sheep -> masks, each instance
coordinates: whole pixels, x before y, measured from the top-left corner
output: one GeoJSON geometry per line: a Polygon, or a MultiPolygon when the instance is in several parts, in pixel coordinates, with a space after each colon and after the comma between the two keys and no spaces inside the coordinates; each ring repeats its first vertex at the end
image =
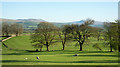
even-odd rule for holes
{"type": "Polygon", "coordinates": [[[76,56],[78,56],[78,54],[73,55],[76,56]]]}
{"type": "Polygon", "coordinates": [[[39,59],[38,55],[36,58],[39,60],[39,59]]]}
{"type": "Polygon", "coordinates": [[[25,58],[26,61],[28,58],[25,58]]]}

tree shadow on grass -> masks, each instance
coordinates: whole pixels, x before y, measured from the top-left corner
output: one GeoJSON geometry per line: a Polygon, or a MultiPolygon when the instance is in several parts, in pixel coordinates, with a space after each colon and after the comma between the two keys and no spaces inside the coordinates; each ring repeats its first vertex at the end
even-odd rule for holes
{"type": "Polygon", "coordinates": [[[25,60],[2,60],[2,63],[5,63],[14,62],[12,63],[17,62],[35,62],[48,63],[119,63],[120,61],[116,60],[98,60],[94,61],[96,60],[92,61],[41,61],[39,60],[35,61],[25,60]]]}
{"type": "MultiPolygon", "coordinates": [[[[120,57],[117,55],[93,55],[95,54],[91,55],[84,55],[74,56],[74,54],[72,55],[65,55],[68,57],[120,57]]],[[[56,55],[54,54],[30,54],[26,53],[28,54],[22,53],[11,53],[9,54],[2,54],[5,55],[56,55]]]]}
{"type": "Polygon", "coordinates": [[[73,57],[71,56],[78,57],[89,57],[87,56],[92,57],[120,57],[117,55],[80,55],[78,56],[70,55],[66,57],[73,57]]]}
{"type": "MultiPolygon", "coordinates": [[[[55,53],[66,54],[68,54],[81,53],[112,53],[108,51],[82,51],[70,50],[52,50],[50,51],[40,51],[42,52],[51,53],[49,52],[53,53],[51,52],[55,53]]],[[[24,50],[30,53],[35,52],[34,50],[24,50]]]]}
{"type": "MultiPolygon", "coordinates": [[[[24,51],[23,50],[19,50],[24,52],[18,52],[18,53],[16,53],[14,52],[14,53],[6,53],[6,54],[2,54],[2,55],[55,55],[55,54],[73,54],[74,55],[74,54],[85,54],[85,53],[111,53],[109,51],[72,51],[72,50],[64,50],[64,51],[63,50],[54,50],[54,51],[49,51],[48,53],[47,51],[36,52],[35,50],[33,51],[33,50],[24,50],[24,51]]],[[[114,57],[118,57],[116,55],[107,55],[107,56],[114,56],[114,57]]],[[[18,50],[15,50],[15,51],[18,51],[18,50]]],[[[93,55],[93,56],[96,56],[96,55],[93,55]]],[[[106,55],[103,55],[103,56],[106,56],[106,55]]],[[[85,56],[87,56],[86,54],[85,56]]],[[[84,55],[83,56],[84,56],[84,55]]],[[[90,55],[91,56],[91,55],[90,55]]],[[[102,55],[101,56],[102,56],[102,55]]]]}
{"type": "MultiPolygon", "coordinates": [[[[83,50],[85,51],[73,50],[52,50],[48,51],[41,51],[44,52],[74,52],[87,53],[99,53],[97,52],[102,53],[110,53],[110,51],[87,51],[83,50]]],[[[24,50],[30,52],[34,52],[36,50],[24,50]]]]}

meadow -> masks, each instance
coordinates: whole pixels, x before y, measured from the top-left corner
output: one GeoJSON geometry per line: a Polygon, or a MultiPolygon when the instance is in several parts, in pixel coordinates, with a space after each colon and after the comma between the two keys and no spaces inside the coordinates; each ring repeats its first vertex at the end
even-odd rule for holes
{"type": "Polygon", "coordinates": [[[2,47],[2,64],[5,65],[118,65],[118,53],[117,51],[111,52],[109,52],[109,48],[108,46],[104,46],[104,42],[102,41],[103,40],[99,41],[99,44],[102,50],[100,50],[96,48],[93,47],[93,46],[97,41],[96,39],[91,37],[90,40],[91,41],[87,44],[83,45],[83,51],[79,51],[79,46],[74,47],[76,46],[75,45],[76,41],[68,41],[67,43],[64,52],[62,49],[62,45],[60,41],[59,43],[59,41],[55,43],[49,47],[50,51],[48,52],[46,51],[46,47],[43,47],[42,52],[35,52],[35,49],[30,42],[30,36],[28,35],[20,36],[14,37],[8,40],[4,41],[4,43],[9,47],[7,48],[3,46],[2,47]],[[37,55],[40,59],[38,60],[36,59],[37,55]],[[78,56],[75,56],[73,55],[78,54],[78,56]]]}

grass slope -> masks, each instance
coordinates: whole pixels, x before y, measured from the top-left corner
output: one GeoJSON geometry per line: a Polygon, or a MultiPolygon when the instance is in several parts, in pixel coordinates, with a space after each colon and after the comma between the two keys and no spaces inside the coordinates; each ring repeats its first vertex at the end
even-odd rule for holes
{"type": "Polygon", "coordinates": [[[50,52],[46,52],[46,47],[44,47],[42,52],[29,52],[34,50],[36,49],[32,47],[29,39],[31,38],[28,36],[17,36],[19,37],[14,37],[4,42],[8,47],[9,48],[6,48],[3,46],[2,45],[3,49],[2,64],[5,65],[118,65],[118,59],[117,52],[112,52],[112,53],[108,51],[110,49],[108,48],[103,46],[103,42],[101,41],[100,40],[99,44],[102,49],[102,51],[101,51],[97,49],[92,47],[92,45],[96,43],[97,42],[95,38],[91,38],[90,40],[92,41],[88,44],[90,45],[84,45],[83,47],[83,51],[77,51],[79,50],[79,46],[76,47],[74,46],[76,42],[75,41],[73,42],[68,42],[66,46],[64,51],[60,49],[62,49],[62,47],[61,42],[58,42],[54,44],[51,46],[50,47],[51,52],[50,50],[50,52]],[[40,58],[38,61],[36,58],[36,56],[39,56],[40,58]],[[77,54],[80,56],[72,56],[76,54],[77,54]],[[24,59],[27,58],[29,59],[24,59]]]}

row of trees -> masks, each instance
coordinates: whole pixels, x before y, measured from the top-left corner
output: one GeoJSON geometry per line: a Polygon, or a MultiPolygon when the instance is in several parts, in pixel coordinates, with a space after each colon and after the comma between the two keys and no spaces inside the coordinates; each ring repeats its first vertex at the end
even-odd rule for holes
{"type": "Polygon", "coordinates": [[[23,28],[21,24],[15,23],[11,24],[4,22],[2,24],[2,35],[5,36],[9,36],[11,34],[15,34],[17,36],[21,34],[22,34],[23,30],[23,28]]]}
{"type": "MultiPolygon", "coordinates": [[[[119,46],[120,48],[119,38],[120,36],[119,31],[120,31],[118,27],[119,27],[119,24],[117,23],[109,23],[111,22],[107,23],[108,22],[104,23],[104,29],[92,27],[89,25],[94,24],[94,20],[90,19],[87,19],[83,24],[79,25],[80,24],[64,25],[60,28],[59,28],[55,26],[51,23],[47,22],[40,22],[42,23],[38,24],[38,27],[32,35],[31,33],[31,43],[32,43],[34,47],[39,48],[40,48],[40,51],[42,51],[42,47],[45,46],[46,46],[48,52],[49,50],[49,46],[56,42],[57,40],[58,42],[57,38],[59,38],[59,42],[60,40],[63,47],[62,50],[66,49],[65,48],[66,42],[69,41],[76,41],[80,48],[79,51],[80,51],[84,50],[82,48],[83,44],[87,42],[88,41],[85,41],[89,39],[87,38],[91,36],[97,38],[98,43],[100,39],[101,34],[104,38],[102,39],[105,40],[105,43],[110,46],[110,52],[111,52],[114,50],[112,49],[117,50],[119,49],[120,52],[119,46]]],[[[97,42],[95,45],[92,46],[95,47],[101,50],[102,50],[99,46],[97,42]]],[[[38,49],[35,50],[38,51],[38,49]]]]}
{"type": "MultiPolygon", "coordinates": [[[[34,34],[31,34],[31,40],[33,41],[31,41],[34,47],[39,47],[41,51],[43,49],[41,48],[45,45],[47,49],[48,52],[49,50],[49,46],[53,43],[55,42],[55,37],[58,36],[59,36],[60,39],[63,47],[63,51],[65,48],[65,44],[67,40],[74,40],[78,42],[80,47],[80,51],[82,51],[82,46],[84,43],[86,38],[89,37],[90,32],[89,27],[89,25],[94,23],[94,20],[88,19],[87,19],[84,24],[80,25],[76,24],[69,25],[65,25],[61,28],[58,28],[52,24],[47,22],[40,22],[42,23],[38,24],[38,28],[36,29],[34,34]]],[[[39,49],[35,50],[38,51],[38,50],[39,49]]]]}

